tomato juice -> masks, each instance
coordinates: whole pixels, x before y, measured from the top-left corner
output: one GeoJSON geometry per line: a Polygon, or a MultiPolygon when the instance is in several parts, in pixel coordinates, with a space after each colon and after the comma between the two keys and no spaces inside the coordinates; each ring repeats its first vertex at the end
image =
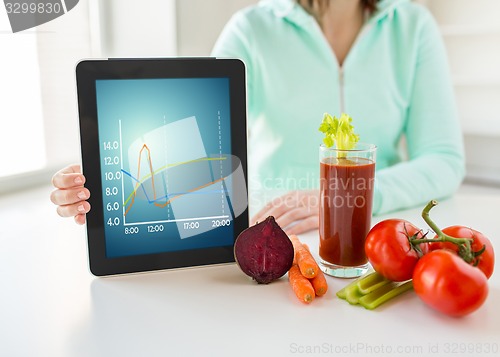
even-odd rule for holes
{"type": "Polygon", "coordinates": [[[319,254],[324,263],[347,267],[357,267],[367,263],[364,247],[365,239],[370,229],[371,222],[375,167],[375,161],[368,158],[355,157],[325,157],[320,160],[320,206],[319,233],[320,237],[319,254]]]}

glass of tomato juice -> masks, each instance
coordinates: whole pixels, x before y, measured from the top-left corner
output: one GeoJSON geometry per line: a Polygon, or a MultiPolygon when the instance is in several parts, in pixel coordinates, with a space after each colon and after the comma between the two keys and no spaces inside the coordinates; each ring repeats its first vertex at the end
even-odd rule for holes
{"type": "Polygon", "coordinates": [[[368,270],[368,263],[364,248],[364,243],[371,226],[372,206],[375,174],[376,146],[372,144],[357,143],[353,149],[345,150],[320,146],[320,197],[319,230],[320,242],[319,247],[320,267],[326,274],[337,277],[348,278],[359,277],[368,270]]]}

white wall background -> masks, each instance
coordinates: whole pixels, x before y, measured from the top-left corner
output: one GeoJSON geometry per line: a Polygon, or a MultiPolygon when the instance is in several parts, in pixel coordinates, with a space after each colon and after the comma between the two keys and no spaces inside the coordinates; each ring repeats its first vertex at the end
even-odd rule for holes
{"type": "Polygon", "coordinates": [[[257,3],[259,0],[177,0],[177,34],[178,54],[181,56],[190,56],[209,55],[217,37],[233,13],[240,9],[257,3]]]}
{"type": "Polygon", "coordinates": [[[100,52],[103,57],[114,57],[175,56],[177,44],[176,39],[176,0],[170,0],[94,0],[90,0],[90,7],[94,16],[98,15],[98,19],[93,19],[95,24],[99,23],[99,28],[94,36],[94,41],[99,41],[99,32],[100,30],[100,52]]]}
{"type": "Polygon", "coordinates": [[[458,106],[461,123],[464,132],[467,160],[467,179],[481,183],[489,183],[500,184],[500,156],[496,154],[500,151],[500,0],[427,0],[423,2],[431,11],[440,25],[448,53],[458,106]]]}

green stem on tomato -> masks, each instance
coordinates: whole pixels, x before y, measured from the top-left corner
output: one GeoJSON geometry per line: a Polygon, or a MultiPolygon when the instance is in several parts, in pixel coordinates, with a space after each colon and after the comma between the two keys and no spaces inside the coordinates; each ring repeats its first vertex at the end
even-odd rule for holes
{"type": "Polygon", "coordinates": [[[430,217],[430,210],[438,204],[438,202],[432,199],[424,208],[422,212],[422,217],[431,229],[436,233],[437,237],[433,239],[410,239],[410,243],[413,245],[416,245],[424,243],[439,242],[449,242],[461,247],[460,250],[461,250],[460,255],[465,261],[470,262],[474,259],[474,253],[471,247],[472,238],[460,238],[452,237],[442,232],[441,230],[430,217]]]}

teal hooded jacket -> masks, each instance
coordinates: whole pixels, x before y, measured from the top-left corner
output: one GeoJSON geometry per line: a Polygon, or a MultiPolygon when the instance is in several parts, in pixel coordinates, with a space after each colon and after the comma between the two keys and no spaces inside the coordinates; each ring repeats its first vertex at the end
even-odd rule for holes
{"type": "Polygon", "coordinates": [[[362,142],[375,144],[377,148],[376,176],[373,212],[379,214],[424,204],[431,199],[439,199],[452,195],[464,177],[464,162],[463,145],[446,54],[439,30],[432,16],[425,7],[407,0],[379,0],[377,11],[367,18],[355,42],[341,67],[315,19],[293,0],[262,0],[259,4],[241,10],[233,16],[222,32],[213,50],[213,56],[239,58],[246,64],[247,77],[248,132],[250,203],[260,206],[265,202],[255,200],[252,196],[262,197],[259,192],[316,188],[319,181],[319,148],[323,135],[317,130],[325,112],[339,116],[343,111],[353,117],[353,125],[362,142]]]}

